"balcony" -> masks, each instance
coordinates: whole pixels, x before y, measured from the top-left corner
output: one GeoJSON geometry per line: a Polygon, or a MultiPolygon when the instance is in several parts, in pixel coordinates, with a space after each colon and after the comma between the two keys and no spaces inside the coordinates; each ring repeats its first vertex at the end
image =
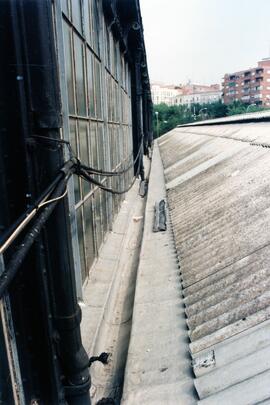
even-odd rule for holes
{"type": "Polygon", "coordinates": [[[263,68],[259,69],[256,69],[255,73],[257,77],[257,75],[262,75],[264,70],[263,68]]]}

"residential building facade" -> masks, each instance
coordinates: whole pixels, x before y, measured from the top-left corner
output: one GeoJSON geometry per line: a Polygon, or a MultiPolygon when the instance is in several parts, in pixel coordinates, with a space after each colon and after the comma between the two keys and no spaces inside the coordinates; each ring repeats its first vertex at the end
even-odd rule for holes
{"type": "Polygon", "coordinates": [[[174,97],[173,104],[178,105],[183,105],[190,106],[197,103],[202,104],[207,104],[215,102],[221,100],[221,94],[222,94],[218,85],[204,86],[206,85],[188,85],[183,87],[182,94],[178,94],[178,95],[174,97]]]}
{"type": "Polygon", "coordinates": [[[225,74],[223,84],[223,98],[225,104],[230,104],[235,101],[240,101],[249,104],[254,104],[264,106],[270,106],[270,58],[266,58],[258,62],[257,67],[252,68],[232,73],[225,74]]]}
{"type": "Polygon", "coordinates": [[[163,103],[169,105],[173,105],[173,101],[174,99],[177,95],[182,93],[181,86],[173,85],[167,85],[159,83],[152,83],[151,86],[151,92],[153,104],[159,104],[163,103]]]}
{"type": "Polygon", "coordinates": [[[156,104],[164,103],[170,106],[175,105],[185,105],[189,106],[195,103],[206,104],[217,101],[221,99],[221,95],[220,86],[217,84],[209,85],[205,85],[188,83],[184,85],[165,85],[158,83],[151,83],[151,91],[153,103],[156,104]]]}

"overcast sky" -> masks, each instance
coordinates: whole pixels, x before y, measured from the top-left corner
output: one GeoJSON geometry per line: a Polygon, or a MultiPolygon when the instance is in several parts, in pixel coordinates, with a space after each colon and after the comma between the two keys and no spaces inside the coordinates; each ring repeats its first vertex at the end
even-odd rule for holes
{"type": "Polygon", "coordinates": [[[256,66],[258,60],[270,56],[270,0],[140,0],[143,22],[150,77],[150,81],[161,81],[167,83],[184,83],[190,80],[197,83],[220,83],[224,73],[256,66]]]}

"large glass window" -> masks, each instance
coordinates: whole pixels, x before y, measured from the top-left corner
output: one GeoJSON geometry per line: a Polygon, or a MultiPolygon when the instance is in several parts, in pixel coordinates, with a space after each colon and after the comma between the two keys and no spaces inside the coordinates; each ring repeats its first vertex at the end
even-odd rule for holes
{"type": "MultiPolygon", "coordinates": [[[[63,15],[63,32],[65,56],[65,81],[68,97],[64,102],[68,104],[69,120],[69,134],[64,134],[70,141],[73,152],[83,163],[97,169],[116,171],[128,166],[132,160],[132,148],[131,103],[128,85],[130,78],[128,66],[124,56],[120,51],[119,43],[114,37],[103,16],[101,4],[96,0],[61,0],[61,7],[63,15]]],[[[77,233],[81,262],[82,281],[86,279],[106,233],[111,225],[112,219],[118,211],[122,200],[124,196],[112,195],[107,193],[96,186],[74,176],[74,185],[75,205],[77,224],[77,233]]],[[[129,172],[124,175],[110,178],[100,175],[92,175],[95,179],[110,187],[122,189],[128,185],[133,173],[132,167],[129,172]]]]}

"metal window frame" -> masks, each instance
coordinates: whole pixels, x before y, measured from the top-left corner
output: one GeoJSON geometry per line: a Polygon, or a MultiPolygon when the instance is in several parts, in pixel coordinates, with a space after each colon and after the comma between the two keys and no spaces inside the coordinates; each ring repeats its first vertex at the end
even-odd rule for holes
{"type": "MultiPolygon", "coordinates": [[[[72,22],[72,18],[69,1],[69,15],[63,14],[59,2],[56,6],[59,58],[60,62],[61,90],[63,105],[63,136],[68,140],[70,139],[69,122],[72,118],[76,123],[76,142],[77,150],[80,151],[80,138],[79,129],[80,121],[88,122],[88,154],[95,153],[91,148],[92,130],[96,131],[95,137],[98,167],[116,171],[131,158],[132,154],[131,107],[131,98],[127,91],[131,73],[124,55],[120,52],[119,43],[114,38],[110,28],[106,24],[101,3],[94,0],[89,0],[88,5],[88,16],[84,16],[85,8],[80,1],[76,4],[81,8],[80,13],[82,20],[82,33],[72,22]],[[74,79],[73,88],[75,113],[69,113],[67,99],[68,91],[66,81],[63,29],[62,23],[66,23],[71,31],[71,60],[74,79]],[[86,105],[86,115],[82,116],[78,111],[75,47],[75,37],[79,39],[83,48],[83,73],[84,93],[86,105]],[[94,19],[93,7],[97,7],[97,13],[99,20],[99,27],[98,38],[99,45],[97,49],[93,32],[94,19]],[[88,19],[90,23],[89,32],[90,44],[87,38],[85,23],[88,19]],[[94,97],[94,117],[89,109],[91,97],[94,97]],[[92,81],[93,96],[89,94],[89,80],[92,81]],[[98,139],[102,132],[102,140],[98,139]],[[124,70],[124,83],[122,75],[124,70]],[[91,62],[91,69],[88,63],[91,62]],[[103,161],[99,160],[103,157],[103,161]]],[[[113,218],[119,210],[121,202],[124,196],[114,196],[108,195],[104,198],[104,191],[100,191],[95,185],[87,194],[83,195],[82,183],[79,179],[80,199],[76,203],[72,181],[69,188],[69,195],[76,273],[76,281],[79,298],[83,298],[82,286],[83,282],[80,263],[80,255],[76,217],[77,210],[81,209],[88,199],[92,198],[93,227],[95,250],[95,257],[97,257],[103,239],[108,229],[112,227],[113,218]],[[96,222],[96,214],[99,219],[100,227],[96,222]]],[[[118,179],[102,179],[102,182],[115,187],[126,187],[132,175],[127,174],[118,179]]],[[[85,221],[84,214],[82,214],[83,232],[83,237],[86,241],[84,225],[85,221]]],[[[88,263],[86,249],[84,249],[85,262],[88,263]]],[[[89,274],[90,269],[86,269],[86,273],[89,274]]]]}

